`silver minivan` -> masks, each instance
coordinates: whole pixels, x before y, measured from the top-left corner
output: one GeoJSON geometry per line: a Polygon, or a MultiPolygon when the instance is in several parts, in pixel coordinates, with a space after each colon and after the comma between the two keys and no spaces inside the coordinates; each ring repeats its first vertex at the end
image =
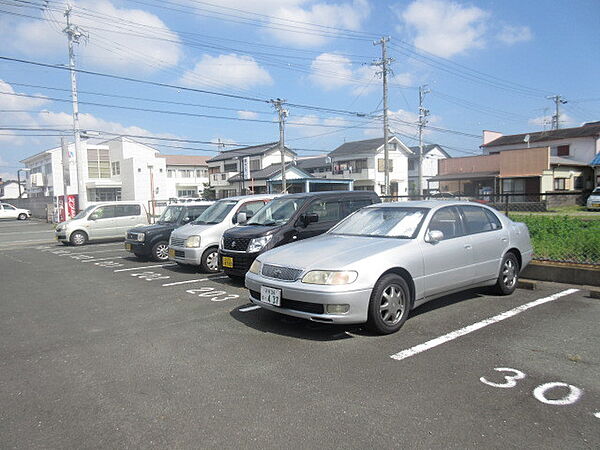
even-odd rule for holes
{"type": "Polygon", "coordinates": [[[66,244],[83,245],[92,240],[114,239],[125,238],[127,231],[136,226],[147,225],[149,221],[146,209],[142,202],[128,201],[119,201],[93,204],[81,211],[72,219],[58,224],[55,230],[55,239],[66,244]]]}
{"type": "Polygon", "coordinates": [[[219,268],[218,261],[218,248],[223,232],[240,222],[244,222],[258,211],[268,202],[277,196],[270,194],[252,195],[231,197],[217,201],[192,222],[173,231],[170,238],[169,247],[169,259],[181,264],[201,266],[202,270],[206,272],[217,272],[219,268]]]}

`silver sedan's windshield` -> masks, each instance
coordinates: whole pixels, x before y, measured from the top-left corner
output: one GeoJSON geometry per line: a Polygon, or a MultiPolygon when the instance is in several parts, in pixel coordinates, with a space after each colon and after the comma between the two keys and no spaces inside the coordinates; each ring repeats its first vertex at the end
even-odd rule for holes
{"type": "Polygon", "coordinates": [[[282,225],[288,222],[307,199],[289,198],[287,199],[281,198],[272,201],[258,211],[254,217],[246,223],[249,225],[261,225],[265,226],[276,225],[282,225]]]}
{"type": "Polygon", "coordinates": [[[237,203],[236,201],[227,200],[223,200],[215,203],[207,209],[191,223],[196,224],[216,224],[222,222],[225,218],[229,212],[237,203]]]}
{"type": "Polygon", "coordinates": [[[381,237],[391,237],[409,239],[413,239],[416,235],[423,220],[427,213],[428,208],[392,207],[369,207],[361,210],[350,216],[331,229],[329,233],[336,234],[381,237]]]}
{"type": "Polygon", "coordinates": [[[183,209],[183,206],[169,206],[162,214],[156,223],[175,223],[178,219],[180,214],[183,209]]]}

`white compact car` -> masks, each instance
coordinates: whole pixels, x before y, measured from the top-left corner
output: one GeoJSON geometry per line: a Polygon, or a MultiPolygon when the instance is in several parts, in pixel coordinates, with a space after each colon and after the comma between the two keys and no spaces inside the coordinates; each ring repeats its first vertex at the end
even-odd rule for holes
{"type": "Polygon", "coordinates": [[[25,220],[31,217],[31,213],[29,210],[17,208],[12,205],[5,203],[0,203],[0,219],[10,219],[25,220]]]}
{"type": "Polygon", "coordinates": [[[587,199],[586,206],[588,210],[600,210],[600,186],[597,186],[587,199]]]}

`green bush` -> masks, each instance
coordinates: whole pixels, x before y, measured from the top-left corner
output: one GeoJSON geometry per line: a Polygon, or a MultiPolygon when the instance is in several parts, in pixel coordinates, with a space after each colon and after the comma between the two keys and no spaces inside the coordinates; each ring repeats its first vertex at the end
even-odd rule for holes
{"type": "Polygon", "coordinates": [[[525,223],[529,229],[534,250],[534,258],[539,259],[594,264],[600,264],[600,220],[583,220],[579,218],[566,216],[540,216],[516,214],[510,214],[512,220],[525,223]]]}

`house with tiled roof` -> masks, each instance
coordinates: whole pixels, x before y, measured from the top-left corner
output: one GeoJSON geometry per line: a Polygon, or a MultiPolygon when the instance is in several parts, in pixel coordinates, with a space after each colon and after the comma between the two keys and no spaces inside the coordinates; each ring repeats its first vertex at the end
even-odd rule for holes
{"type": "Polygon", "coordinates": [[[592,162],[600,152],[600,121],[585,123],[583,126],[510,135],[504,135],[500,133],[491,131],[484,131],[482,149],[484,154],[491,155],[506,151],[519,150],[536,147],[547,147],[549,151],[549,162],[555,178],[559,179],[552,188],[559,190],[591,190],[595,186],[600,185],[600,168],[592,169],[592,162]]]}

